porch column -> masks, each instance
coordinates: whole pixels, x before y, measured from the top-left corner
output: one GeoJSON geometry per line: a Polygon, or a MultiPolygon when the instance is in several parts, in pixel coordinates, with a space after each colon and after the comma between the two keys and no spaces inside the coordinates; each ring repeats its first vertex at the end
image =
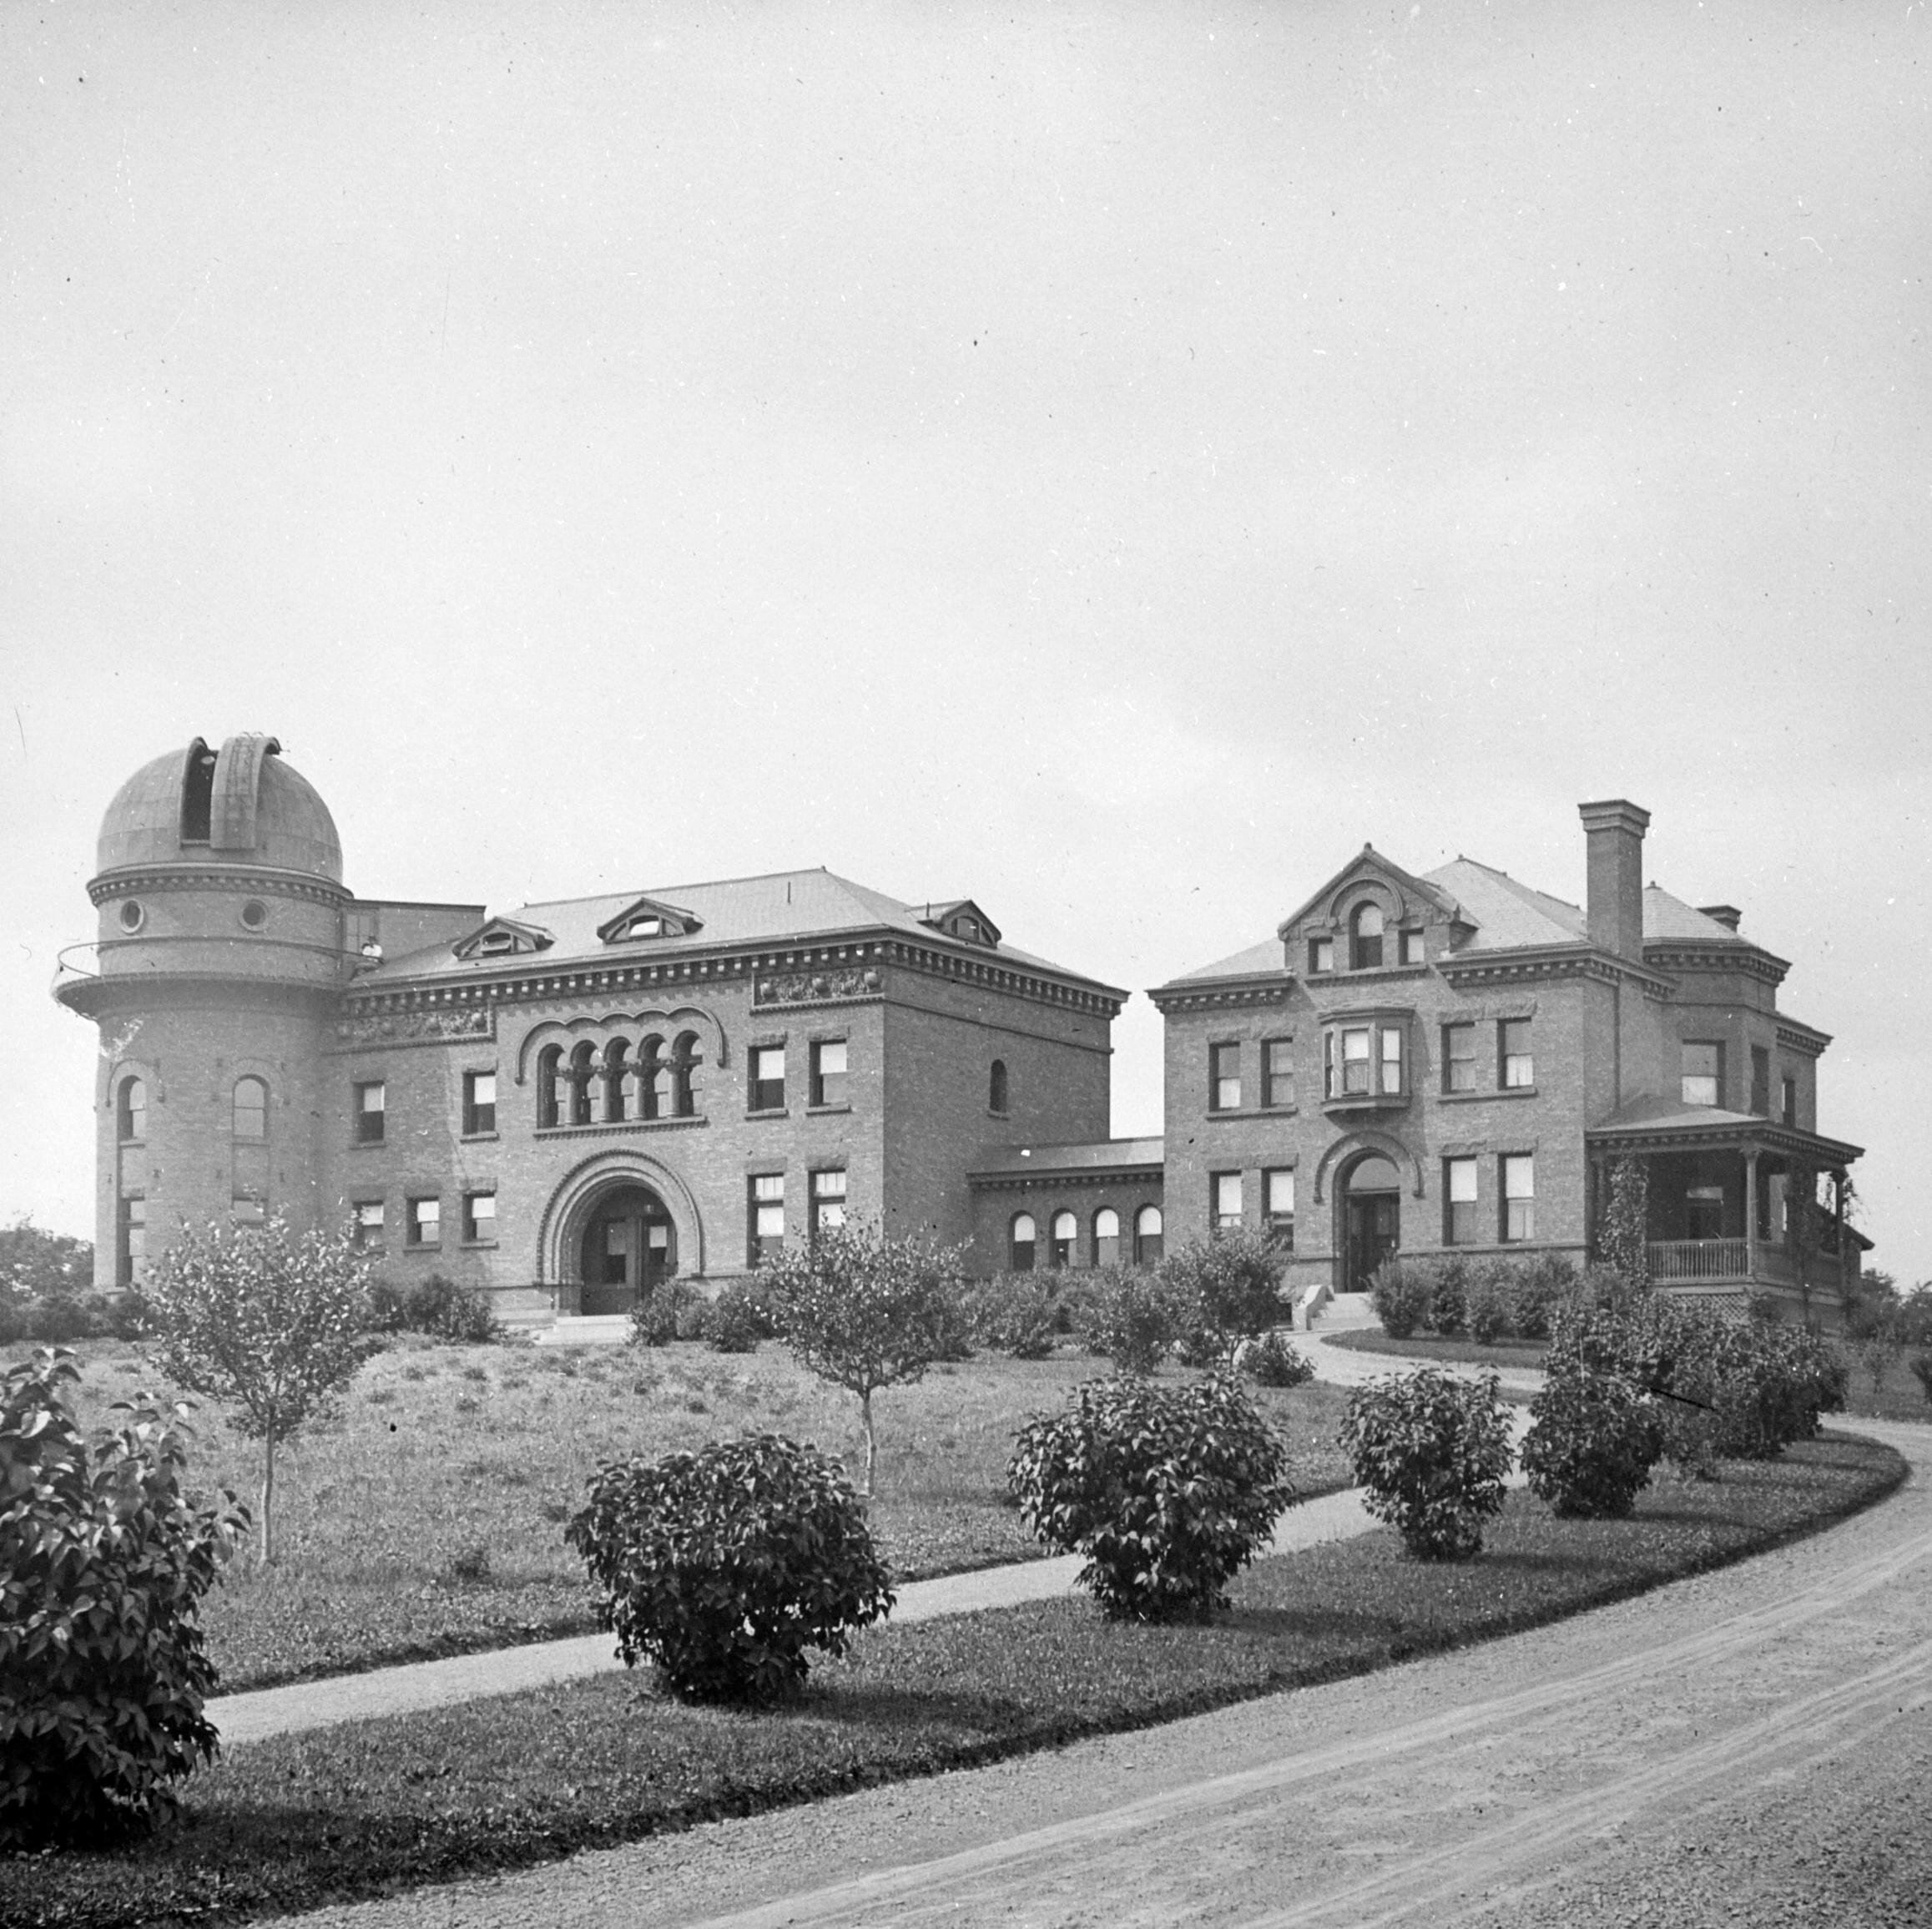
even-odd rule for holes
{"type": "Polygon", "coordinates": [[[1844,1209],[1846,1175],[1843,1169],[1834,1171],[1834,1219],[1839,1290],[1842,1301],[1846,1288],[1847,1240],[1844,1209]]]}
{"type": "Polygon", "coordinates": [[[1746,1149],[1744,1155],[1745,1186],[1745,1225],[1747,1254],[1746,1278],[1754,1281],[1758,1272],[1758,1153],[1755,1146],[1746,1149]]]}

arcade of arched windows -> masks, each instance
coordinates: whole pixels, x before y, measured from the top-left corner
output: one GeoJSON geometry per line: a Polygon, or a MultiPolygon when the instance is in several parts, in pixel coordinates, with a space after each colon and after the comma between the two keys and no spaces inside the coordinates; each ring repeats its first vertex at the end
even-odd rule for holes
{"type": "Polygon", "coordinates": [[[1153,1265],[1163,1257],[1163,1216],[1160,1206],[1149,1203],[1124,1210],[1104,1205],[1083,1217],[1068,1207],[1058,1207],[1039,1214],[1026,1209],[1012,1213],[1007,1220],[1005,1265],[1009,1271],[1079,1270],[1124,1264],[1153,1265]]]}
{"type": "Polygon", "coordinates": [[[704,1062],[697,1032],[686,1030],[669,1035],[651,1033],[634,1041],[619,1035],[603,1042],[583,1039],[572,1047],[552,1043],[538,1054],[536,1083],[539,1130],[694,1118],[699,1115],[697,1068],[704,1062]]]}

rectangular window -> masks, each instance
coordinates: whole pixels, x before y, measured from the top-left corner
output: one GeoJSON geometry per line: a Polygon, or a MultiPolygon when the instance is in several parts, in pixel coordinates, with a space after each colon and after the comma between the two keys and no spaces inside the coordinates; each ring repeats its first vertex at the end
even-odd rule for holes
{"type": "Polygon", "coordinates": [[[1214,1229],[1218,1231],[1239,1230],[1243,1223],[1243,1177],[1239,1172],[1225,1172],[1211,1175],[1211,1193],[1214,1229]]]}
{"type": "Polygon", "coordinates": [[[1723,1238],[1724,1194],[1722,1186],[1687,1188],[1686,1197],[1686,1236],[1692,1240],[1713,1240],[1723,1238]]]}
{"type": "Polygon", "coordinates": [[[145,1236],[146,1218],[144,1198],[128,1197],[120,1201],[117,1265],[117,1283],[124,1288],[139,1284],[145,1276],[145,1236]]]}
{"type": "Polygon", "coordinates": [[[1770,1068],[1768,1048],[1753,1046],[1751,1049],[1752,1073],[1750,1111],[1756,1116],[1768,1117],[1770,1068]]]}
{"type": "Polygon", "coordinates": [[[1474,1157],[1446,1159],[1444,1162],[1445,1213],[1445,1244],[1455,1245],[1472,1245],[1478,1240],[1478,1160],[1474,1157]]]}
{"type": "Polygon", "coordinates": [[[1295,1103],[1294,1040],[1285,1038],[1266,1040],[1263,1045],[1263,1103],[1274,1108],[1293,1108],[1295,1103]]]}
{"type": "Polygon", "coordinates": [[[845,1039],[814,1042],[810,1048],[810,1104],[818,1107],[840,1106],[848,1103],[848,1046],[845,1039]]]}
{"type": "Polygon", "coordinates": [[[1476,1028],[1473,1023],[1447,1024],[1443,1029],[1444,1090],[1451,1093],[1472,1092],[1476,1088],[1476,1028]]]}
{"type": "Polygon", "coordinates": [[[1285,1250],[1294,1250],[1295,1203],[1295,1174],[1292,1168],[1267,1171],[1264,1174],[1264,1204],[1268,1230],[1285,1250]]]}
{"type": "Polygon", "coordinates": [[[1371,1088],[1370,1032],[1367,1028],[1344,1029],[1341,1034],[1342,1056],[1342,1090],[1344,1094],[1367,1094],[1371,1088]]]}
{"type": "Polygon", "coordinates": [[[1499,1025],[1499,1051],[1500,1088],[1506,1090],[1529,1088],[1534,1086],[1534,1067],[1531,1050],[1530,1020],[1525,1019],[1502,1020],[1499,1025]]]}
{"type": "Polygon", "coordinates": [[[408,1202],[407,1223],[407,1243],[413,1247],[433,1247],[441,1243],[441,1219],[440,1199],[433,1197],[411,1198],[408,1202]]]}
{"type": "Polygon", "coordinates": [[[1520,1242],[1535,1238],[1535,1195],[1533,1155],[1506,1155],[1501,1160],[1504,1214],[1501,1235],[1506,1241],[1520,1242]]]}
{"type": "Polygon", "coordinates": [[[1781,1083],[1781,1103],[1782,1121],[1787,1127],[1796,1128],[1798,1122],[1797,1080],[1788,1076],[1783,1078],[1781,1083]]]}
{"type": "Polygon", "coordinates": [[[818,1170],[811,1174],[812,1230],[815,1234],[840,1227],[845,1223],[848,1179],[845,1169],[818,1170]]]}
{"type": "Polygon", "coordinates": [[[1334,947],[1332,938],[1317,938],[1310,941],[1309,952],[1309,970],[1313,973],[1325,973],[1334,970],[1334,947]]]}
{"type": "Polygon", "coordinates": [[[755,1111],[783,1109],[785,1103],[784,1085],[784,1050],[782,1045],[754,1047],[749,1053],[749,1109],[755,1111]]]}
{"type": "Polygon", "coordinates": [[[1381,1078],[1380,1089],[1384,1094],[1400,1094],[1403,1089],[1403,1033],[1400,1028],[1386,1027],[1382,1029],[1380,1036],[1381,1078]]]}
{"type": "Polygon", "coordinates": [[[749,1180],[748,1264],[754,1267],[765,1259],[777,1256],[784,1250],[785,1230],[784,1205],[784,1180],[783,1174],[753,1175],[749,1180]]]}
{"type": "Polygon", "coordinates": [[[1233,1042],[1210,1045],[1210,1111],[1238,1109],[1241,1103],[1239,1045],[1233,1042]]]}
{"type": "Polygon", "coordinates": [[[381,1200],[356,1202],[354,1207],[355,1242],[357,1247],[364,1250],[380,1251],[384,1245],[386,1232],[385,1205],[381,1200]]]}
{"type": "Polygon", "coordinates": [[[358,1144],[379,1144],[384,1142],[386,1119],[386,1083],[381,1081],[366,1081],[355,1084],[355,1136],[358,1144]]]}
{"type": "Polygon", "coordinates": [[[492,1072],[469,1072],[464,1074],[463,1130],[467,1135],[487,1134],[496,1131],[496,1073],[492,1072]]]}
{"type": "Polygon", "coordinates": [[[1723,1078],[1723,1046],[1721,1043],[1686,1042],[1682,1046],[1681,1080],[1681,1100],[1687,1105],[1716,1107],[1722,1105],[1723,1078]]]}
{"type": "Polygon", "coordinates": [[[464,1196],[463,1235],[466,1241],[472,1243],[493,1243],[497,1236],[497,1199],[493,1191],[467,1193],[464,1196]]]}
{"type": "Polygon", "coordinates": [[[1405,966],[1417,966],[1425,963],[1424,936],[1420,931],[1404,931],[1400,935],[1400,951],[1401,962],[1405,966]]]}
{"type": "Polygon", "coordinates": [[[257,1196],[238,1194],[231,1199],[231,1222],[236,1225],[259,1227],[265,1224],[267,1214],[266,1201],[257,1196]]]}

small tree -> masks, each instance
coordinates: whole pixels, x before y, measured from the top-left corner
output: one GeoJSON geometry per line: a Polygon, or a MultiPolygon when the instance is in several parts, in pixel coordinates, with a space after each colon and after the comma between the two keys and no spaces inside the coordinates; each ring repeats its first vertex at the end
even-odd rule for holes
{"type": "Polygon", "coordinates": [[[941,1248],[921,1238],[887,1235],[875,1225],[855,1220],[820,1232],[808,1246],[787,1250],[764,1262],[757,1276],[778,1336],[803,1366],[859,1396],[865,1441],[864,1497],[873,1495],[877,1452],[872,1397],[881,1386],[920,1381],[945,1343],[948,1298],[955,1292],[965,1249],[941,1248]]]}
{"type": "Polygon", "coordinates": [[[160,1367],[177,1386],[235,1407],[229,1421],[241,1434],[264,1442],[260,1553],[265,1564],[274,1561],[272,1512],[276,1449],[310,1418],[326,1410],[381,1342],[365,1329],[366,1260],[355,1247],[350,1227],[296,1235],[279,1215],[261,1226],[188,1230],[169,1248],[144,1283],[160,1367]]]}
{"type": "Polygon", "coordinates": [[[1285,1255],[1270,1236],[1240,1229],[1221,1233],[1207,1240],[1193,1240],[1167,1257],[1158,1268],[1158,1280],[1186,1327],[1205,1330],[1208,1348],[1224,1364],[1239,1341],[1274,1326],[1282,1315],[1279,1294],[1285,1255]]]}
{"type": "Polygon", "coordinates": [[[1609,1196],[1597,1236],[1597,1260],[1619,1273],[1632,1292],[1646,1292],[1652,1283],[1649,1260],[1649,1210],[1647,1166],[1642,1158],[1626,1154],[1612,1160],[1609,1174],[1609,1196]]]}

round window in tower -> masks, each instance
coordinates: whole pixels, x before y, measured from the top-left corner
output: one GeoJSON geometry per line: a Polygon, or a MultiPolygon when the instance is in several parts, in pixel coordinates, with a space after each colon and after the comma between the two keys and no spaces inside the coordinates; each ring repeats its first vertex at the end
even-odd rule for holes
{"type": "Polygon", "coordinates": [[[267,906],[260,900],[250,899],[245,903],[240,912],[240,922],[246,929],[258,932],[265,925],[268,917],[267,906]]]}
{"type": "Polygon", "coordinates": [[[145,910],[138,900],[129,899],[122,901],[119,909],[119,922],[123,931],[130,933],[137,932],[145,922],[145,910]]]}

